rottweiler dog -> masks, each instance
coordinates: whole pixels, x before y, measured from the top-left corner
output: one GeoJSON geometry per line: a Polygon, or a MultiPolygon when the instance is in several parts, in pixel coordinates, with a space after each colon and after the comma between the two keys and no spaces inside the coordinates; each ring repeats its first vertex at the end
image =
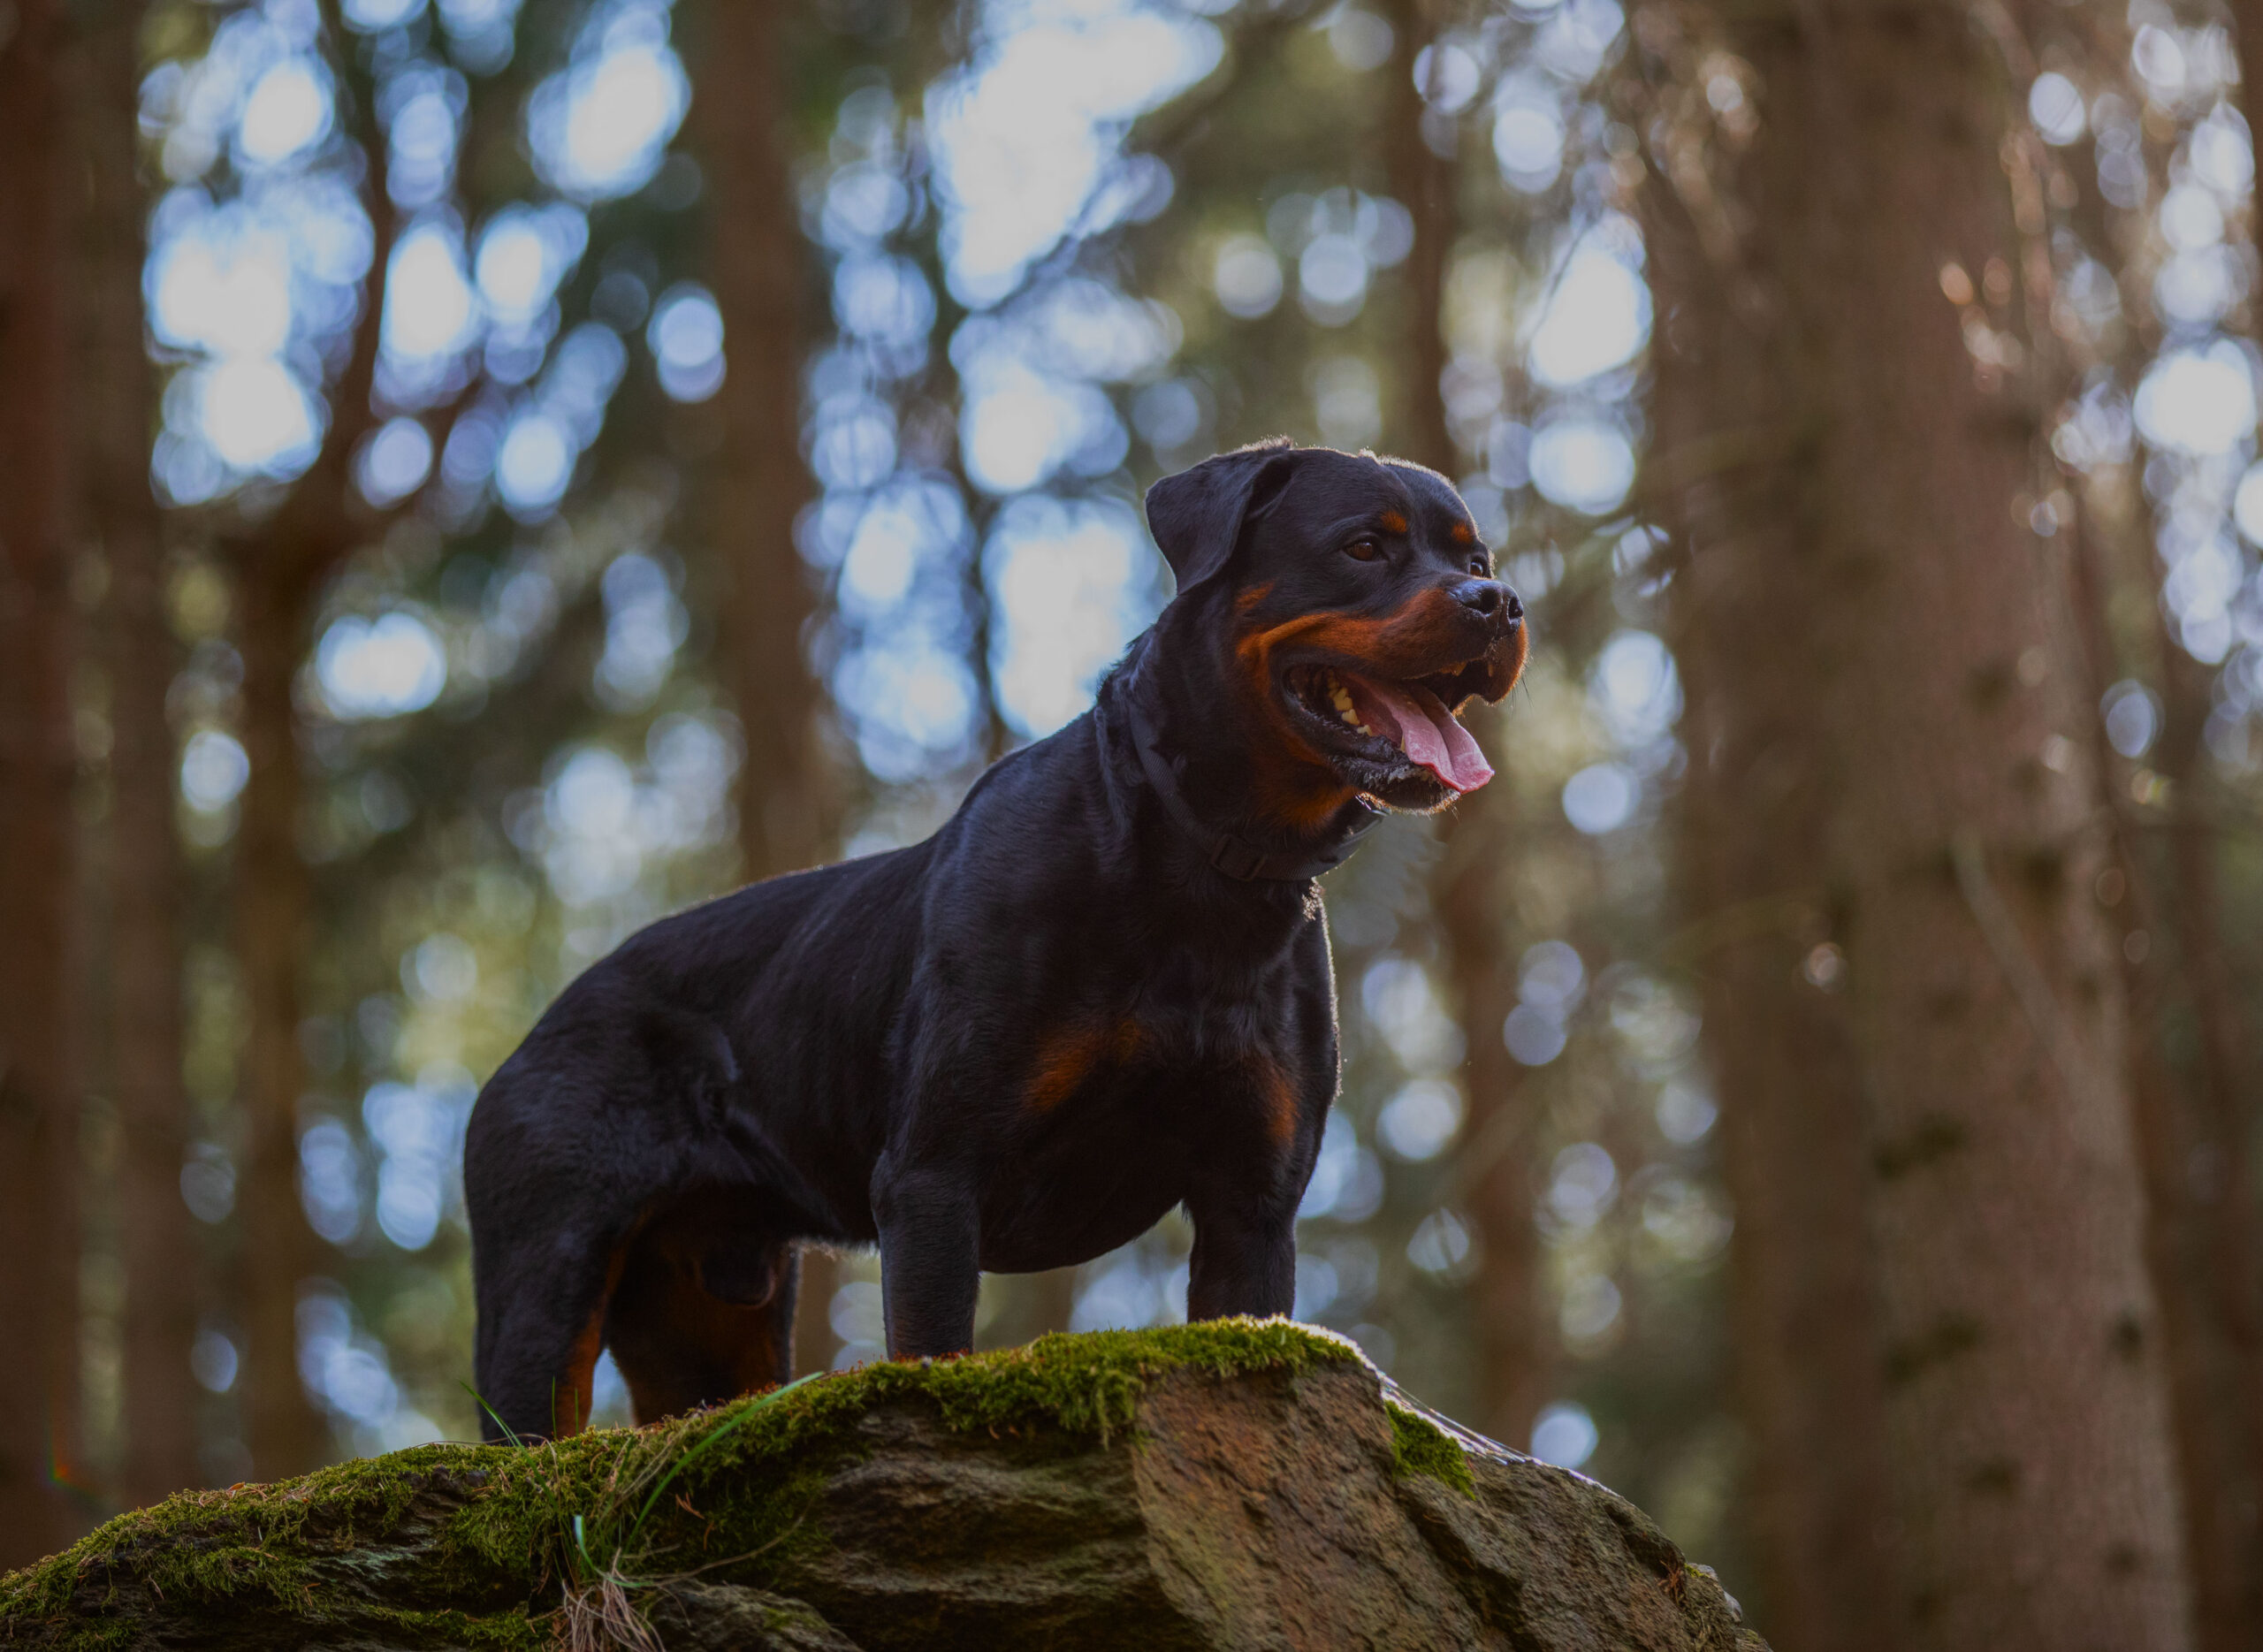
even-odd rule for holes
{"type": "Polygon", "coordinates": [[[491,1436],[570,1433],[588,1418],[594,1362],[611,1348],[641,1420],[728,1398],[787,1378],[800,1244],[879,1245],[890,1355],[948,1356],[971,1347],[979,1271],[1035,1271],[1082,1262],[1132,1239],[1178,1204],[1193,1222],[1188,1317],[1286,1314],[1294,1298],[1294,1221],[1339,1079],[1332,971],[1315,875],[1340,861],[1383,810],[1436,811],[1492,773],[1454,710],[1508,693],[1527,657],[1522,611],[1448,481],[1414,464],[1275,441],[1215,457],[1154,484],[1145,500],[1151,530],[1177,577],[1177,595],[1101,685],[1092,711],[989,768],[937,834],[915,846],[760,882],[645,927],[569,985],[483,1091],[470,1120],[464,1162],[477,1300],[476,1374],[491,1436]]]}

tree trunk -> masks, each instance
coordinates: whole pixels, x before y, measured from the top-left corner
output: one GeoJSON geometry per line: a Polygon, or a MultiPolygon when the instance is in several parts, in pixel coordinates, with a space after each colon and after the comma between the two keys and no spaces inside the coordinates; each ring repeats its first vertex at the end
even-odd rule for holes
{"type": "Polygon", "coordinates": [[[1065,1268],[1041,1272],[1005,1276],[1003,1296],[992,1320],[982,1328],[978,1345],[985,1351],[1025,1345],[1046,1334],[1068,1330],[1073,1313],[1078,1268],[1065,1268]]]}
{"type": "Polygon", "coordinates": [[[328,1430],[306,1395],[297,1367],[296,1306],[315,1252],[298,1192],[298,1108],[306,1074],[298,1037],[313,906],[311,879],[298,843],[303,791],[293,684],[307,652],[321,585],[357,542],[350,456],[374,422],[371,405],[390,255],[399,225],[386,190],[386,150],[364,84],[340,88],[354,103],[352,129],[369,163],[365,194],[375,244],[347,364],[330,391],[330,423],[318,456],[276,512],[233,547],[242,665],[243,742],[249,765],[233,861],[235,940],[249,1024],[240,1070],[248,1130],[239,1199],[246,1344],[242,1382],[248,1447],[257,1473],[268,1478],[304,1471],[328,1456],[328,1430]]]}
{"type": "Polygon", "coordinates": [[[68,313],[64,280],[67,237],[60,8],[55,0],[20,0],[0,42],[0,1322],[10,1339],[9,1358],[0,1361],[0,1567],[19,1564],[66,1538],[74,1516],[54,1483],[72,1469],[78,1447],[76,1320],[78,1119],[69,1032],[75,959],[72,898],[75,887],[74,757],[69,685],[73,625],[69,595],[68,313]]]}
{"type": "Polygon", "coordinates": [[[1443,321],[1444,286],[1452,245],[1459,228],[1454,161],[1436,153],[1424,133],[1427,97],[1414,78],[1416,60],[1437,34],[1436,0],[1394,0],[1387,10],[1395,47],[1385,72],[1389,77],[1383,142],[1391,191],[1408,210],[1415,231],[1400,279],[1406,300],[1406,358],[1392,444],[1394,453],[1452,476],[1457,469],[1455,450],[1448,430],[1441,384],[1447,356],[1443,321]]]}
{"type": "MultiPolygon", "coordinates": [[[[1787,718],[1748,721],[1703,773],[1694,764],[1683,805],[1680,862],[1685,899],[1704,937],[1702,1006],[1719,1103],[1725,1180],[1733,1201],[1731,1319],[1739,1402],[1752,1443],[1749,1514],[1770,1620],[1788,1642],[1838,1652],[1891,1652],[1904,1643],[1893,1618],[1846,1593],[1855,1582],[1884,1575],[1889,1556],[1884,1382],[1871,1243],[1862,1215],[1870,1184],[1858,1062],[1837,1003],[1802,981],[1804,893],[1817,857],[1794,846],[1812,843],[1820,800],[1807,782],[1767,794],[1772,769],[1815,746],[1815,732],[1787,718]]],[[[1771,668],[1752,661],[1741,672],[1694,636],[1676,638],[1693,715],[1683,725],[1695,749],[1710,742],[1715,693],[1737,693],[1743,704],[1771,682],[1794,689],[1803,651],[1787,647],[1771,668]]]]}
{"type": "Polygon", "coordinates": [[[711,278],[725,325],[728,369],[718,398],[723,441],[703,481],[709,542],[729,585],[725,622],[732,682],[745,734],[739,820],[744,873],[751,880],[807,866],[821,855],[832,825],[816,720],[822,696],[807,666],[803,636],[815,603],[807,571],[795,546],[794,521],[812,491],[800,457],[801,367],[809,334],[808,248],[801,234],[783,103],[787,8],[709,1],[702,9],[691,118],[707,170],[711,278]]]}
{"type": "Polygon", "coordinates": [[[1509,955],[1505,846],[1514,802],[1512,778],[1505,773],[1458,808],[1431,883],[1432,905],[1446,943],[1451,999],[1466,1036],[1468,1117],[1461,1172],[1467,1184],[1467,1207],[1478,1236],[1478,1268],[1471,1287],[1479,1363],[1476,1426],[1490,1435],[1522,1450],[1548,1393],[1555,1368],[1556,1341],[1543,1300],[1541,1250],[1535,1216],[1534,1130],[1530,1106],[1521,1095],[1522,1070],[1503,1045],[1502,1029],[1517,995],[1513,960],[1509,955]]]}
{"type": "Polygon", "coordinates": [[[1730,1306],[1741,1409],[1753,1444],[1748,1504],[1769,1622],[1783,1642],[1824,1652],[1892,1652],[1905,1643],[1900,1625],[1862,1592],[1890,1570],[1885,1391],[1871,1244],[1863,1216],[1874,1175],[1866,1150],[1863,1073],[1840,998],[1810,984],[1802,967],[1824,934],[1833,732],[1812,691],[1832,667],[1825,639],[1786,620],[1822,606],[1821,569],[1802,555],[1800,506],[1785,476],[1730,470],[1684,482],[1694,455],[1748,446],[1781,415],[1772,365],[1741,338],[1723,286],[1683,221],[1652,200],[1649,236],[1661,325],[1655,343],[1657,483],[1680,555],[1672,638],[1686,697],[1684,736],[1693,755],[1680,806],[1679,864],[1688,943],[1701,976],[1707,1052],[1720,1107],[1724,1176],[1735,1207],[1730,1306]],[[1747,646],[1755,620],[1766,623],[1767,648],[1747,646]]]}
{"type": "MultiPolygon", "coordinates": [[[[1516,998],[1501,849],[1515,801],[1509,758],[1489,739],[1505,773],[1438,821],[1444,849],[1432,875],[1429,902],[1444,938],[1445,990],[1466,1038],[1467,1209],[1478,1236],[1478,1269],[1474,1283],[1480,1428],[1514,1445],[1525,1442],[1549,1386],[1554,1344],[1541,1302],[1539,1245],[1535,1226],[1531,1131],[1518,1095],[1521,1071],[1502,1044],[1501,1028],[1516,998]]],[[[1444,280],[1458,224],[1455,164],[1436,153],[1423,133],[1427,101],[1414,77],[1415,61],[1436,34],[1436,8],[1426,0],[1397,0],[1388,11],[1395,39],[1383,136],[1391,191],[1409,210],[1415,233],[1401,277],[1407,322],[1391,451],[1452,477],[1459,468],[1440,387],[1447,354],[1444,324],[1444,280]]],[[[1473,707],[1482,724],[1497,720],[1473,707]]]]}
{"type": "Polygon", "coordinates": [[[306,651],[311,602],[304,573],[271,563],[238,582],[239,644],[243,661],[241,736],[249,764],[234,849],[235,942],[249,1025],[240,1067],[248,1116],[239,1207],[246,1349],[241,1378],[247,1441],[257,1474],[269,1479],[307,1471],[327,1457],[328,1432],[306,1395],[297,1363],[296,1306],[314,1254],[297,1188],[299,1100],[306,1077],[297,1032],[301,1016],[301,978],[310,945],[311,881],[297,841],[303,792],[291,684],[306,651]]]}
{"type": "MultiPolygon", "coordinates": [[[[299,843],[304,792],[293,687],[308,652],[320,584],[354,543],[346,461],[367,426],[377,326],[365,317],[347,369],[333,390],[331,429],[323,453],[255,539],[237,549],[238,645],[243,660],[241,738],[249,765],[233,854],[235,944],[248,1024],[240,1070],[248,1123],[239,1203],[246,1344],[242,1382],[248,1444],[258,1474],[270,1478],[306,1471],[329,1456],[329,1431],[308,1397],[297,1367],[297,1297],[316,1255],[297,1190],[299,1107],[307,1075],[298,1032],[304,1012],[301,986],[313,940],[313,882],[299,843]]],[[[377,262],[365,297],[371,316],[382,314],[384,263],[391,237],[380,228],[377,262]]]]}
{"type": "MultiPolygon", "coordinates": [[[[2145,643],[2158,665],[2166,727],[2146,760],[2170,786],[2167,832],[2143,818],[2121,784],[2130,766],[2109,749],[2101,719],[2092,719],[2092,742],[2115,826],[2115,864],[2127,896],[2111,927],[2128,942],[2121,965],[2130,1004],[2130,1074],[2148,1192],[2149,1263],[2163,1319],[2198,1652],[2245,1652],[2263,1610],[2263,1283],[2251,1159],[2256,1077],[2218,926],[2216,809],[2200,745],[2215,674],[2188,656],[2162,620],[2150,506],[2138,484],[2137,464],[2101,468],[2082,477],[2078,611],[2092,666],[2084,689],[2092,704],[2122,671],[2107,616],[2125,594],[2155,616],[2145,643]],[[2197,1052],[2171,1051],[2165,1029],[2187,1016],[2199,1032],[2197,1052]]],[[[2117,230],[2095,187],[2082,188],[2071,221],[2085,244],[2110,256],[2117,230]]],[[[2092,13],[2088,49],[2101,62],[2127,57],[2132,26],[2119,14],[2092,13]]],[[[2249,87],[2263,71],[2263,7],[2238,4],[2240,49],[2249,87]]],[[[2126,333],[2117,369],[2126,384],[2142,374],[2151,348],[2141,333],[2126,333]]],[[[2097,159],[2087,144],[2066,155],[2073,176],[2089,179],[2097,159]]]]}
{"type": "Polygon", "coordinates": [[[838,1260],[832,1252],[806,1245],[799,1253],[799,1274],[793,1338],[793,1374],[799,1376],[829,1370],[838,1346],[830,1321],[830,1305],[840,1282],[838,1260]]]}
{"type": "MultiPolygon", "coordinates": [[[[1991,348],[2022,331],[2008,274],[2022,260],[1999,154],[2015,105],[1989,44],[1959,6],[1916,4],[1887,12],[1834,3],[1794,13],[1740,14],[1722,42],[1753,70],[1758,127],[1748,148],[1667,122],[1649,206],[1662,328],[1657,354],[1657,480],[1682,541],[1673,594],[1690,714],[1689,896],[1720,950],[1707,955],[1709,1027],[1741,1199],[1775,1182],[1788,1221],[1744,1239],[1794,1248],[1775,1268],[1840,1271],[1830,1336],[1814,1349],[1780,1298],[1741,1342],[1755,1373],[1788,1377],[1807,1408],[1825,1402],[1817,1352],[1852,1367],[1870,1301],[1881,1360],[1824,1454],[1802,1463],[1769,1450],[1776,1420],[1756,1413],[1764,1471],[1787,1476],[1787,1501],[1836,1512],[1853,1550],[1820,1558],[1844,1578],[1885,1576],[1883,1622],[1784,1627],[1804,1646],[2171,1648],[2186,1644],[2187,1618],[2157,1318],[2143,1268],[2141,1191],[2124,1073],[2120,983],[2092,892],[2104,850],[2089,822],[2097,779],[2079,737],[2060,773],[2039,761],[2046,740],[2087,727],[2061,567],[2014,502],[2033,486],[2035,418],[2022,380],[1969,352],[1954,291],[1971,298],[1991,348]],[[1821,1064],[1803,1072],[1792,1028],[1818,1018],[1821,1064]],[[1822,1018],[1797,1006],[1828,991],[1841,1009],[1822,1018]],[[1810,1162],[1802,1124],[1826,1136],[1810,1162]]],[[[1796,1563],[1779,1550],[1772,1584],[1796,1563]]]]}
{"type": "MultiPolygon", "coordinates": [[[[2142,853],[2145,826],[2121,808],[2118,864],[2134,896],[2123,972],[2132,1000],[2132,1063],[2140,1140],[2146,1153],[2155,1288],[2161,1299],[2171,1366],[2198,1643],[2202,1652],[2236,1652],[2251,1645],[2263,1607],[2263,1323],[2247,1109],[2252,1097],[2242,1021],[2218,926],[2217,826],[2200,740],[2211,704],[2212,674],[2160,627],[2164,731],[2149,757],[2171,788],[2164,856],[2142,853]],[[2165,1013],[2186,1009],[2199,1031],[2197,1056],[2177,1072],[2162,1041],[2165,1013]]],[[[2147,601],[2158,615],[2150,546],[2137,555],[2147,601]]]]}
{"type": "MultiPolygon", "coordinates": [[[[824,856],[834,833],[834,803],[817,726],[823,696],[807,665],[804,637],[816,603],[807,570],[795,545],[795,521],[812,491],[800,457],[801,368],[810,334],[807,246],[801,233],[785,109],[787,7],[708,0],[697,11],[691,121],[706,171],[711,279],[724,323],[728,367],[718,400],[723,437],[700,484],[708,541],[725,588],[724,630],[728,676],[746,742],[738,792],[743,874],[751,881],[811,865],[824,856]]],[[[839,1280],[836,1260],[828,1252],[804,1251],[796,1328],[799,1369],[826,1369],[835,1346],[826,1312],[839,1280]]]]}
{"type": "MultiPolygon", "coordinates": [[[[2221,791],[2211,800],[2202,777],[2197,742],[2213,704],[2213,674],[2165,636],[2165,745],[2174,742],[2176,770],[2163,769],[2172,786],[2169,836],[2175,931],[2200,1034],[2200,1129],[2206,1187],[2197,1194],[2207,1237],[2206,1268],[2229,1351],[2231,1401],[2244,1431],[2244,1448],[2229,1471],[2235,1488],[2225,1499],[2232,1546],[2217,1608],[2204,1623],[2209,1652],[2235,1644],[2235,1637],[2263,1619],[2263,1229],[2252,1168],[2259,1108],[2263,1105],[2263,1067],[2223,946],[2219,899],[2221,791]]],[[[2263,116],[2263,0],[2230,0],[2244,107],[2251,130],[2263,116]]],[[[2251,209],[2250,230],[2263,250],[2263,220],[2251,209]]]]}
{"type": "MultiPolygon", "coordinates": [[[[2213,1211],[2196,1184],[2195,1169],[2206,1164],[2206,1120],[2166,1054],[2162,1024],[2176,989],[2168,948],[2124,946],[2122,955],[2134,1123],[2146,1184],[2148,1267],[2160,1306],[2198,1652],[2245,1652],[2259,1614],[2256,1600],[2254,1436],[2248,1421],[2253,1403],[2212,1263],[2213,1211]]],[[[2086,696],[2095,704],[2111,673],[2109,532],[2123,552],[2119,574],[2143,582],[2152,601],[2153,556],[2127,475],[2092,479],[2083,503],[2076,586],[2091,665],[2086,696]]],[[[2168,926],[2155,866],[2129,807],[2118,806],[2113,871],[2122,878],[2116,926],[2126,935],[2160,936],[2168,926]]],[[[2092,749],[2111,798],[2116,765],[2100,719],[2094,719],[2092,749]]]]}
{"type": "Polygon", "coordinates": [[[110,1074],[122,1130],[117,1196],[126,1294],[123,1335],[126,1454],[118,1491],[127,1503],[146,1504],[197,1481],[195,1401],[189,1371],[199,1298],[198,1243],[178,1187],[188,1121],[182,1075],[181,867],[175,831],[176,753],[165,706],[179,654],[165,616],[161,520],[148,479],[155,400],[144,342],[141,280],[143,198],[136,150],[141,7],[118,1],[88,10],[75,42],[77,135],[89,190],[82,248],[82,415],[87,470],[83,510],[108,564],[110,600],[107,646],[112,732],[108,947],[110,1074]]]}

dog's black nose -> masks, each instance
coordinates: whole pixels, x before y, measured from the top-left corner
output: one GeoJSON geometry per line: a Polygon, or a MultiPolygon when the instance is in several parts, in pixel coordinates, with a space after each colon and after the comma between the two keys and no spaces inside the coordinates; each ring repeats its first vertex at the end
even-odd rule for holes
{"type": "Polygon", "coordinates": [[[1522,602],[1512,589],[1498,581],[1472,579],[1463,581],[1452,589],[1457,601],[1492,625],[1505,628],[1520,621],[1523,616],[1522,602]]]}

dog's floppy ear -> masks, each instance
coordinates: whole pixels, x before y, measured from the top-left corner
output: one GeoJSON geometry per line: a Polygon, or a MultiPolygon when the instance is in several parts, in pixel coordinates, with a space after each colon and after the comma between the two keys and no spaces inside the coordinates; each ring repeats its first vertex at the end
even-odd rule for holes
{"type": "Polygon", "coordinates": [[[1146,491],[1145,508],[1151,533],[1175,573],[1178,595],[1220,573],[1228,562],[1253,506],[1261,504],[1284,480],[1296,452],[1286,437],[1276,438],[1206,460],[1188,469],[1157,481],[1146,491]]]}

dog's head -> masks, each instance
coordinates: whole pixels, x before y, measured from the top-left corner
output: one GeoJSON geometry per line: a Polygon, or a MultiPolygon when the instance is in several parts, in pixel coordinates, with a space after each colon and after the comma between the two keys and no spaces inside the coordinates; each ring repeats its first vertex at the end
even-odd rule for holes
{"type": "Polygon", "coordinates": [[[1316,825],[1356,794],[1400,810],[1433,811],[1484,783],[1493,772],[1455,714],[1474,699],[1498,702],[1517,681],[1528,648],[1520,598],[1498,579],[1466,505],[1445,478],[1411,463],[1276,442],[1215,457],[1154,484],[1146,497],[1149,524],[1179,583],[1161,629],[1183,651],[1188,633],[1223,641],[1224,686],[1261,811],[1293,830],[1316,825]]]}

